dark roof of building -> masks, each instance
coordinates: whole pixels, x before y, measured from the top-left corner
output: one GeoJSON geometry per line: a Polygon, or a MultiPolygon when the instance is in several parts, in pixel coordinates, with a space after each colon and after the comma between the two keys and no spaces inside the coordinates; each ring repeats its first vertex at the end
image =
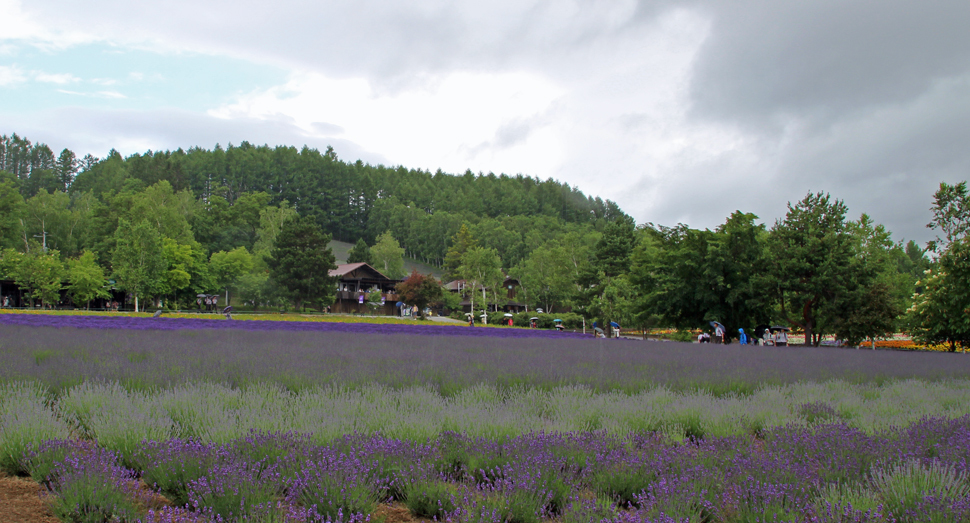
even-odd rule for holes
{"type": "MultiPolygon", "coordinates": [[[[463,287],[467,286],[467,282],[462,279],[458,279],[444,284],[444,289],[451,291],[458,291],[463,287]]],[[[521,284],[516,278],[506,277],[502,285],[504,287],[509,285],[513,285],[517,286],[521,284]]]]}
{"type": "Polygon", "coordinates": [[[382,279],[392,281],[396,281],[387,277],[371,266],[366,263],[355,263],[351,264],[346,264],[338,265],[336,269],[329,271],[329,275],[342,278],[349,276],[352,279],[360,279],[364,278],[371,279],[382,279]]]}
{"type": "Polygon", "coordinates": [[[465,282],[464,280],[454,280],[443,285],[446,290],[451,290],[455,291],[460,290],[461,286],[463,286],[465,282]]]}

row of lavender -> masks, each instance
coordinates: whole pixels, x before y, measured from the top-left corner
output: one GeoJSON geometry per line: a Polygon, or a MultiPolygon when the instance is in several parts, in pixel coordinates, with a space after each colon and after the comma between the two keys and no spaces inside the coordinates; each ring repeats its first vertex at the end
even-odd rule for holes
{"type": "MultiPolygon", "coordinates": [[[[853,350],[825,347],[774,347],[650,342],[646,341],[577,339],[559,336],[515,339],[417,334],[425,331],[394,325],[402,330],[394,334],[355,332],[223,329],[193,329],[199,322],[186,319],[181,330],[151,330],[156,320],[135,317],[140,327],[132,329],[24,326],[0,324],[0,381],[37,380],[56,392],[86,380],[118,381],[130,388],[166,388],[179,384],[208,381],[237,386],[255,383],[277,383],[294,391],[328,382],[348,386],[379,384],[393,387],[430,386],[446,395],[484,383],[497,386],[551,388],[556,386],[582,384],[599,391],[639,392],[663,385],[680,391],[702,388],[719,393],[749,393],[764,385],[840,379],[858,382],[915,378],[933,380],[970,377],[970,355],[956,354],[853,350]]],[[[449,329],[486,331],[464,327],[426,327],[427,332],[445,333],[449,329]]],[[[302,327],[296,322],[268,322],[287,327],[302,327]]],[[[495,332],[513,332],[519,329],[486,329],[495,332]]],[[[224,322],[220,324],[247,325],[253,322],[224,322]]]]}
{"type": "Polygon", "coordinates": [[[676,443],[651,433],[614,437],[601,432],[571,433],[533,433],[513,438],[471,438],[448,432],[425,443],[375,436],[346,436],[327,445],[314,445],[308,437],[289,433],[254,433],[226,444],[207,444],[194,440],[174,439],[144,442],[125,457],[83,442],[49,440],[22,462],[23,468],[52,491],[55,514],[69,521],[141,520],[147,522],[230,521],[278,521],[311,522],[363,521],[378,514],[382,503],[401,501],[414,516],[457,522],[503,522],[536,523],[551,518],[564,522],[748,522],[763,521],[888,522],[967,521],[970,516],[970,416],[953,420],[928,418],[907,427],[872,436],[841,424],[781,428],[765,432],[760,440],[743,437],[697,439],[676,443]],[[139,478],[152,490],[138,489],[139,478]]]}
{"type": "Polygon", "coordinates": [[[518,328],[470,328],[463,326],[436,324],[417,324],[413,325],[349,322],[245,320],[232,321],[195,318],[148,318],[123,316],[33,314],[6,314],[0,314],[0,324],[35,327],[83,328],[122,330],[223,330],[227,329],[249,331],[303,331],[323,333],[390,334],[407,334],[431,336],[491,337],[504,338],[592,338],[592,334],[584,335],[580,333],[518,328]]]}
{"type": "Polygon", "coordinates": [[[676,392],[661,387],[632,394],[618,392],[600,393],[579,385],[549,389],[505,389],[484,385],[464,389],[447,397],[428,387],[397,389],[376,385],[358,388],[323,386],[294,392],[267,384],[239,388],[203,382],[150,391],[130,390],[117,383],[84,382],[55,395],[35,382],[0,384],[0,465],[17,461],[25,449],[44,440],[73,435],[97,442],[104,448],[126,456],[144,440],[162,440],[172,437],[198,439],[205,442],[226,443],[253,431],[311,433],[314,443],[325,444],[348,433],[374,433],[414,441],[425,441],[445,432],[456,432],[475,437],[513,437],[530,432],[603,431],[614,436],[635,432],[657,432],[674,441],[690,437],[750,435],[781,426],[840,422],[870,434],[909,424],[927,416],[953,418],[970,415],[970,379],[935,382],[911,380],[890,382],[877,386],[836,381],[767,386],[747,395],[715,396],[703,391],[676,392]]]}

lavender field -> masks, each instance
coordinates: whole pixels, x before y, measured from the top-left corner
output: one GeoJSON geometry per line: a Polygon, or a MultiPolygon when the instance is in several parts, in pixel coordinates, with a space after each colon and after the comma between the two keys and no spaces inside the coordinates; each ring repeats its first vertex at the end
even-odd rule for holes
{"type": "Polygon", "coordinates": [[[392,387],[429,386],[446,395],[470,386],[550,388],[583,384],[597,391],[637,392],[662,386],[676,390],[704,389],[716,393],[748,393],[763,385],[839,379],[860,384],[911,378],[934,380],[970,377],[970,355],[845,349],[694,344],[632,340],[611,340],[564,336],[560,333],[540,331],[533,337],[503,337],[537,332],[521,329],[420,326],[346,324],[343,330],[310,330],[298,322],[236,322],[209,320],[178,320],[179,329],[149,329],[160,320],[126,317],[124,324],[135,322],[139,329],[103,328],[101,318],[88,322],[90,317],[60,317],[91,328],[32,326],[3,323],[14,315],[0,315],[0,381],[36,380],[55,391],[86,380],[118,381],[135,390],[206,381],[236,386],[268,382],[296,390],[326,383],[360,387],[377,383],[392,387]],[[452,331],[483,333],[495,336],[458,336],[426,334],[452,331]],[[250,330],[253,324],[272,324],[273,330],[250,330]],[[220,329],[190,328],[210,323],[226,326],[220,329]],[[384,335],[366,329],[394,327],[384,335]]]}
{"type": "Polygon", "coordinates": [[[51,488],[53,512],[66,521],[139,521],[150,522],[261,521],[321,522],[382,520],[390,507],[401,507],[414,517],[457,522],[619,522],[936,522],[967,521],[970,516],[970,489],[967,466],[970,446],[970,417],[928,420],[873,436],[837,423],[768,430],[757,440],[745,437],[705,437],[677,445],[651,432],[617,437],[598,432],[556,434],[533,433],[513,438],[475,438],[449,432],[422,443],[376,435],[349,435],[322,446],[301,435],[254,432],[223,445],[189,439],[145,440],[124,455],[81,440],[50,440],[35,448],[24,462],[25,471],[51,488]],[[139,478],[153,490],[138,489],[139,478]]]}
{"type": "Polygon", "coordinates": [[[476,329],[476,336],[442,335],[432,330],[317,329],[290,322],[179,322],[132,318],[136,323],[85,322],[67,317],[71,322],[27,325],[20,319],[0,323],[0,468],[10,474],[28,474],[49,488],[52,511],[64,521],[404,521],[425,518],[456,522],[539,522],[970,521],[970,355],[790,347],[744,347],[579,338],[511,329],[476,329]]]}

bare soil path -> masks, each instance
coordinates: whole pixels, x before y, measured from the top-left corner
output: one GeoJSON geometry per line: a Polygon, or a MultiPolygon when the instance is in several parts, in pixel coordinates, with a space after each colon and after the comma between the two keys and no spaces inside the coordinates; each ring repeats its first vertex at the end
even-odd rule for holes
{"type": "Polygon", "coordinates": [[[0,473],[0,523],[60,523],[50,511],[42,496],[44,490],[42,486],[28,478],[12,477],[0,473]]]}

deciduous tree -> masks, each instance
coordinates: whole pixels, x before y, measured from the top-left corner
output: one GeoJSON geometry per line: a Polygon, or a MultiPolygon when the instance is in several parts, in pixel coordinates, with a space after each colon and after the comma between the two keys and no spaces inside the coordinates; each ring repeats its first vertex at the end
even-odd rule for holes
{"type": "Polygon", "coordinates": [[[6,261],[10,264],[10,274],[17,285],[29,295],[33,306],[33,300],[40,299],[43,306],[52,306],[58,303],[64,274],[64,267],[60,260],[58,251],[54,250],[44,251],[38,244],[34,243],[32,248],[25,254],[9,251],[5,256],[6,261]]]}
{"type": "Polygon", "coordinates": [[[404,250],[390,232],[386,231],[377,237],[377,242],[370,250],[372,259],[376,268],[386,276],[391,279],[398,279],[404,276],[403,262],[404,250]]]}
{"type": "Polygon", "coordinates": [[[470,292],[471,312],[475,314],[474,303],[474,296],[477,288],[481,288],[482,293],[483,311],[487,306],[486,289],[501,284],[504,278],[501,268],[501,260],[494,249],[478,247],[472,247],[466,251],[462,258],[462,263],[458,271],[465,281],[470,292]]]}
{"type": "Polygon", "coordinates": [[[965,347],[970,346],[970,258],[970,202],[966,181],[953,185],[942,183],[934,196],[933,219],[927,227],[942,233],[928,245],[939,256],[930,268],[925,270],[923,277],[916,285],[922,291],[914,296],[914,302],[907,315],[911,331],[916,339],[928,343],[947,343],[951,351],[955,351],[957,342],[965,347]]]}
{"type": "Polygon", "coordinates": [[[445,277],[451,279],[461,278],[460,266],[462,265],[462,259],[466,251],[477,246],[477,242],[466,225],[462,224],[459,230],[454,236],[445,256],[444,263],[445,277]]]}
{"type": "Polygon", "coordinates": [[[421,318],[425,319],[424,309],[430,304],[440,300],[442,294],[442,290],[439,283],[433,276],[420,274],[416,269],[403,281],[397,284],[396,288],[401,300],[408,305],[417,306],[420,312],[421,318]]]}
{"type": "Polygon", "coordinates": [[[135,311],[139,309],[139,297],[150,295],[157,290],[164,277],[166,266],[162,249],[162,238],[157,229],[146,220],[133,225],[126,220],[121,220],[115,235],[115,248],[111,256],[112,270],[119,287],[134,296],[135,311]]]}
{"type": "Polygon", "coordinates": [[[218,286],[226,290],[227,296],[226,304],[230,306],[229,295],[229,291],[231,287],[235,286],[238,280],[242,275],[250,272],[253,268],[253,259],[251,254],[245,248],[241,246],[231,251],[221,251],[212,254],[210,258],[210,273],[218,286]]]}
{"type": "Polygon", "coordinates": [[[83,303],[86,309],[90,306],[90,301],[99,298],[109,298],[110,294],[106,288],[106,279],[104,270],[97,262],[93,253],[89,251],[84,251],[77,259],[67,260],[67,273],[68,291],[77,306],[83,303]]]}

